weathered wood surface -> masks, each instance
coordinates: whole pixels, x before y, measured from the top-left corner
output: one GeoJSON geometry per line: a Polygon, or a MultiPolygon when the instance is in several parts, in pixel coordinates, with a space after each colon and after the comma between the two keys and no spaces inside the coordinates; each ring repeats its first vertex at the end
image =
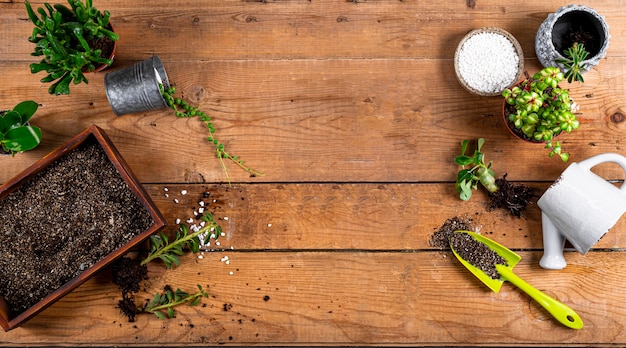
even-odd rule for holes
{"type": "MultiPolygon", "coordinates": [[[[225,229],[219,249],[185,257],[180,268],[167,272],[158,262],[150,266],[151,281],[139,296],[143,299],[167,284],[191,291],[200,283],[211,293],[204,306],[179,308],[177,318],[165,322],[144,314],[131,324],[115,308],[119,295],[106,270],[17,330],[0,334],[0,346],[66,345],[77,346],[128,345],[353,345],[626,345],[623,266],[626,262],[626,217],[585,256],[567,251],[567,269],[548,272],[537,265],[542,253],[540,211],[534,204],[520,220],[500,211],[488,211],[486,194],[479,192],[468,204],[457,199],[453,182],[457,168],[452,159],[458,153],[461,139],[485,137],[487,156],[498,174],[534,187],[540,195],[566,166],[538,147],[521,143],[508,134],[500,118],[501,99],[470,96],[455,80],[452,58],[458,41],[473,28],[495,25],[511,32],[522,44],[528,72],[540,69],[534,54],[534,35],[543,18],[566,2],[477,0],[473,9],[464,1],[444,2],[375,0],[193,1],[95,1],[98,7],[112,11],[115,28],[121,34],[114,70],[158,53],[177,88],[212,115],[219,140],[266,176],[253,178],[228,163],[233,187],[229,187],[199,121],[176,119],[167,109],[116,118],[108,105],[103,86],[104,73],[90,75],[90,85],[73,86],[70,96],[49,96],[38,75],[29,74],[32,45],[25,40],[32,30],[21,2],[0,0],[0,75],[0,108],[8,108],[25,99],[34,99],[42,106],[31,122],[44,130],[44,141],[37,150],[11,157],[0,157],[1,184],[94,122],[106,131],[171,224],[191,217],[203,192],[211,191],[210,208],[225,229]],[[483,233],[520,252],[524,260],[514,269],[523,278],[577,310],[586,326],[577,332],[561,326],[527,296],[507,283],[499,294],[491,293],[445,252],[428,245],[432,233],[450,217],[470,216],[483,233]]],[[[587,83],[568,86],[581,107],[582,130],[561,137],[574,162],[607,151],[626,154],[623,143],[626,88],[625,1],[604,0],[591,5],[608,18],[612,36],[607,58],[585,76],[587,83]]],[[[625,174],[615,165],[602,165],[595,171],[620,185],[625,174]]]]}

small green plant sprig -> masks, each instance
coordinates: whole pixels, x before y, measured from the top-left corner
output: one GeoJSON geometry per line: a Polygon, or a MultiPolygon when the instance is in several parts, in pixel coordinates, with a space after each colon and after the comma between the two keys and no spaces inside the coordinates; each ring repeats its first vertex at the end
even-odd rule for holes
{"type": "Polygon", "coordinates": [[[30,119],[38,109],[38,104],[31,100],[25,101],[18,104],[11,110],[0,112],[0,152],[9,153],[13,155],[19,152],[29,151],[39,145],[42,138],[42,133],[40,128],[29,125],[30,119]]]}
{"type": "Polygon", "coordinates": [[[94,41],[110,40],[112,42],[119,40],[119,35],[110,30],[110,11],[102,12],[93,6],[92,0],[68,0],[70,7],[60,4],[51,5],[44,2],[45,9],[41,7],[34,11],[29,1],[25,1],[26,10],[30,19],[35,26],[31,36],[27,39],[36,45],[32,56],[43,56],[42,61],[29,65],[32,74],[45,71],[49,74],[40,81],[46,83],[54,82],[48,89],[49,94],[70,94],[70,83],[78,84],[82,82],[89,83],[83,72],[94,71],[99,64],[112,65],[112,59],[102,56],[102,49],[95,46],[94,41]]]}
{"type": "Polygon", "coordinates": [[[508,121],[531,141],[546,143],[545,148],[550,150],[549,154],[550,158],[556,155],[566,162],[569,158],[569,154],[562,151],[561,142],[553,141],[554,137],[564,132],[568,133],[579,128],[580,124],[573,111],[575,107],[567,89],[562,89],[558,85],[565,77],[558,67],[547,67],[527,78],[517,85],[504,90],[502,94],[507,104],[514,107],[516,111],[509,114],[508,121]]]}
{"type": "Polygon", "coordinates": [[[586,65],[583,61],[588,57],[589,52],[585,50],[584,45],[576,42],[571,47],[564,51],[565,58],[559,58],[555,60],[557,64],[558,63],[563,64],[565,71],[564,77],[566,78],[569,83],[576,81],[583,83],[584,79],[582,73],[586,65]]]}
{"type": "Polygon", "coordinates": [[[169,239],[166,234],[161,232],[157,234],[150,236],[150,252],[147,257],[141,261],[141,265],[145,265],[151,261],[157,259],[161,259],[164,263],[167,269],[171,269],[173,265],[180,266],[180,261],[179,256],[184,255],[184,249],[188,248],[194,253],[199,252],[201,243],[200,237],[204,235],[204,239],[202,244],[207,244],[212,236],[216,240],[220,235],[222,230],[215,220],[211,213],[206,213],[202,216],[201,220],[205,222],[205,226],[192,232],[187,225],[181,224],[174,240],[170,243],[169,239]]]}
{"type": "Polygon", "coordinates": [[[164,98],[169,107],[173,109],[177,117],[182,118],[199,117],[201,121],[205,124],[209,132],[208,141],[215,146],[216,154],[225,173],[227,181],[230,185],[230,179],[227,167],[224,162],[224,159],[230,160],[244,170],[248,172],[253,176],[264,176],[264,174],[249,167],[238,156],[232,155],[226,152],[224,144],[214,137],[215,130],[210,117],[204,112],[195,107],[191,106],[187,101],[179,97],[175,97],[176,89],[172,86],[166,88],[161,84],[158,85],[164,98]]]}
{"type": "Polygon", "coordinates": [[[149,301],[145,305],[141,310],[143,312],[152,313],[160,319],[170,319],[175,317],[174,307],[187,303],[191,306],[197,306],[203,297],[208,299],[208,293],[203,290],[202,286],[198,284],[198,292],[191,294],[178,288],[174,291],[171,287],[166,286],[163,293],[155,293],[154,297],[149,301]]]}
{"type": "Polygon", "coordinates": [[[500,188],[496,185],[495,174],[491,168],[492,162],[485,163],[484,153],[481,152],[485,142],[485,138],[479,138],[477,142],[477,147],[472,156],[465,155],[469,142],[468,140],[463,140],[462,143],[461,155],[455,157],[455,163],[463,167],[458,173],[455,187],[460,196],[461,200],[467,201],[471,198],[473,190],[477,190],[479,182],[490,194],[496,191],[500,188]]]}

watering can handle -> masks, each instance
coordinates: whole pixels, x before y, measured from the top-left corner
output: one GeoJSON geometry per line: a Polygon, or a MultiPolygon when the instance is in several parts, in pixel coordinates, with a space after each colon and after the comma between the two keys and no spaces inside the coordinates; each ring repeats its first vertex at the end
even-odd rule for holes
{"type": "MultiPolygon", "coordinates": [[[[604,153],[597,155],[593,156],[578,163],[578,165],[588,170],[597,165],[601,163],[610,162],[615,163],[621,166],[626,174],[626,157],[616,153],[604,153]]],[[[626,185],[622,184],[620,190],[626,191],[626,185]]]]}
{"type": "Polygon", "coordinates": [[[536,301],[542,306],[556,319],[561,323],[566,326],[573,329],[579,329],[583,328],[583,322],[579,315],[572,309],[568,306],[545,294],[514,274],[511,268],[500,264],[496,264],[496,268],[501,277],[510,282],[522,290],[536,301]]]}

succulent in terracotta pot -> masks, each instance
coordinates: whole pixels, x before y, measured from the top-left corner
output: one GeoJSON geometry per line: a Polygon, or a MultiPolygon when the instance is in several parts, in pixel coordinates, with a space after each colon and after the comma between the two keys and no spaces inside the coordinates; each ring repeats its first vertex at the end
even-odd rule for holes
{"type": "Polygon", "coordinates": [[[45,8],[41,7],[34,11],[29,1],[24,1],[29,18],[35,26],[31,35],[28,40],[36,45],[32,55],[43,57],[39,63],[30,64],[31,73],[36,73],[44,71],[49,74],[40,81],[47,83],[54,82],[47,91],[51,94],[70,94],[70,84],[89,83],[84,73],[101,70],[112,63],[115,50],[115,42],[119,39],[119,35],[114,32],[110,24],[110,12],[106,10],[102,12],[93,6],[92,0],[68,0],[70,7],[60,4],[54,4],[44,3],[45,8]]]}
{"type": "Polygon", "coordinates": [[[31,100],[19,103],[11,110],[0,111],[0,154],[10,154],[14,155],[19,152],[29,151],[39,145],[42,135],[40,128],[31,126],[29,122],[30,118],[34,115],[38,108],[38,104],[31,100]]]}
{"type": "Polygon", "coordinates": [[[504,97],[503,112],[505,123],[515,136],[531,142],[545,143],[545,148],[549,149],[549,157],[557,155],[565,162],[569,159],[569,154],[562,151],[561,143],[553,139],[560,134],[572,132],[580,127],[580,123],[577,119],[575,113],[577,106],[572,100],[567,89],[560,88],[558,84],[564,80],[564,74],[556,67],[547,67],[536,73],[532,77],[528,76],[518,84],[503,91],[502,96],[504,97]]]}

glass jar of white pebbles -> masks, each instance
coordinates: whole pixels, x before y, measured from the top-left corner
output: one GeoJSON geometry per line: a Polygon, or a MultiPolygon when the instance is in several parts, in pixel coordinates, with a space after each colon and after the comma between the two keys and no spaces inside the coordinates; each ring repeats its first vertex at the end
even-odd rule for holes
{"type": "Polygon", "coordinates": [[[486,27],[473,30],[462,39],[457,48],[454,59],[455,72],[460,83],[471,93],[483,96],[496,96],[501,94],[503,90],[513,85],[520,80],[523,71],[524,61],[522,49],[518,41],[509,33],[499,28],[486,27]]]}

